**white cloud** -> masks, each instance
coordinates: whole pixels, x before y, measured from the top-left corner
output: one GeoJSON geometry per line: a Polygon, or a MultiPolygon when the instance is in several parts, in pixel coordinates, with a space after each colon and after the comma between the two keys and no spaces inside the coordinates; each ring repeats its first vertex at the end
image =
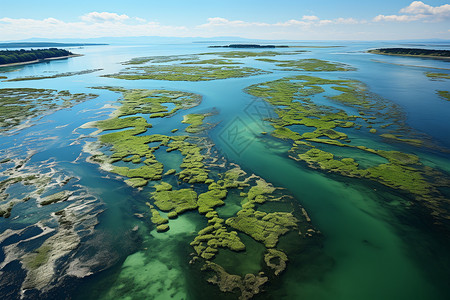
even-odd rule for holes
{"type": "Polygon", "coordinates": [[[436,15],[446,17],[450,17],[450,5],[448,4],[436,7],[433,7],[424,3],[421,1],[414,1],[407,7],[400,10],[400,13],[411,14],[419,14],[436,15]]]}
{"type": "Polygon", "coordinates": [[[224,18],[218,17],[214,17],[212,18],[208,18],[207,20],[208,22],[204,24],[197,26],[197,28],[201,28],[220,27],[239,27],[258,26],[267,26],[271,24],[256,22],[249,22],[238,20],[236,20],[232,21],[224,18]]]}
{"type": "Polygon", "coordinates": [[[309,16],[308,15],[304,15],[302,18],[302,20],[307,21],[315,21],[319,20],[319,17],[313,15],[309,16]]]}
{"type": "MultiPolygon", "coordinates": [[[[22,19],[0,18],[0,40],[16,40],[34,37],[39,38],[88,38],[109,36],[114,37],[119,37],[130,36],[130,32],[134,36],[185,36],[189,35],[186,27],[180,26],[173,26],[163,25],[156,22],[148,22],[143,20],[139,23],[133,22],[129,23],[108,21],[102,22],[89,22],[85,21],[77,22],[66,22],[53,18],[49,18],[41,20],[31,19],[22,19]]],[[[135,18],[130,18],[131,22],[135,18]]]]}
{"type": "Polygon", "coordinates": [[[131,18],[130,17],[124,14],[120,15],[115,13],[105,12],[91,12],[89,13],[84,15],[80,17],[83,21],[95,23],[102,22],[122,22],[127,20],[131,18]]]}
{"type": "Polygon", "coordinates": [[[307,16],[305,15],[299,20],[292,19],[284,22],[273,23],[253,22],[248,22],[240,20],[230,20],[220,17],[208,18],[207,23],[197,26],[197,28],[201,28],[234,27],[299,27],[320,26],[332,24],[356,24],[361,23],[357,20],[352,18],[340,18],[332,20],[322,20],[316,16],[307,16]]]}
{"type": "Polygon", "coordinates": [[[339,24],[356,24],[361,23],[361,22],[353,18],[338,18],[334,20],[334,23],[339,24]]]}
{"type": "Polygon", "coordinates": [[[270,23],[240,20],[231,20],[221,17],[211,17],[203,24],[195,25],[187,27],[166,25],[127,15],[108,12],[91,12],[80,17],[78,22],[66,22],[54,18],[40,19],[24,19],[0,18],[0,40],[16,40],[30,38],[79,38],[141,36],[205,37],[222,36],[238,36],[247,38],[268,39],[363,39],[381,39],[430,37],[430,31],[434,37],[444,38],[449,37],[447,31],[441,32],[442,27],[437,30],[430,29],[422,35],[416,31],[406,32],[400,29],[396,30],[396,25],[389,25],[389,32],[379,30],[377,26],[370,26],[371,21],[380,22],[384,21],[407,22],[420,20],[427,22],[429,26],[435,26],[429,21],[447,18],[450,5],[445,5],[434,7],[427,5],[420,1],[414,1],[409,6],[402,9],[400,15],[378,15],[370,21],[351,18],[344,18],[322,19],[318,16],[312,15],[304,15],[294,19],[270,23]]]}
{"type": "Polygon", "coordinates": [[[403,15],[378,15],[372,20],[376,22],[384,21],[407,22],[415,21],[419,20],[430,21],[441,21],[446,19],[450,19],[450,5],[448,4],[443,5],[434,7],[426,4],[421,1],[414,1],[408,7],[402,8],[399,12],[403,15]]]}

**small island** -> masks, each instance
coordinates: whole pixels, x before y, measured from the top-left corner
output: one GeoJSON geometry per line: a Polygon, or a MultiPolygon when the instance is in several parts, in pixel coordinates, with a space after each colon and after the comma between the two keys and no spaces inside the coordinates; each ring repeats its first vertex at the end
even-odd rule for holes
{"type": "Polygon", "coordinates": [[[81,56],[71,52],[67,50],[54,48],[48,48],[50,49],[27,50],[23,49],[19,50],[6,50],[0,51],[0,67],[27,64],[40,62],[48,60],[60,59],[72,57],[81,56]]]}
{"type": "Polygon", "coordinates": [[[429,49],[409,48],[382,48],[378,49],[372,49],[367,51],[368,53],[388,55],[407,56],[428,57],[433,58],[450,58],[450,50],[437,50],[429,49]]]}
{"type": "Polygon", "coordinates": [[[219,46],[209,46],[209,48],[289,48],[289,46],[285,45],[268,45],[250,44],[229,44],[231,45],[219,46]]]}

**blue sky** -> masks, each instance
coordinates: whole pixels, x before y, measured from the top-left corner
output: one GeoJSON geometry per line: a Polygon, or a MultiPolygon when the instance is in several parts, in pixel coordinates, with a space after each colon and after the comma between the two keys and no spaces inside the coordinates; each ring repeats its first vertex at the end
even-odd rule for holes
{"type": "Polygon", "coordinates": [[[62,2],[51,0],[21,0],[4,3],[0,12],[0,40],[16,40],[34,37],[51,38],[85,38],[111,36],[173,36],[188,37],[239,36],[245,38],[307,40],[380,40],[437,38],[450,39],[450,5],[445,1],[427,0],[423,1],[383,0],[372,1],[350,0],[279,0],[275,1],[259,0],[227,0],[223,1],[205,0],[167,0],[163,1],[141,0],[116,1],[112,0],[82,0],[62,2]]]}

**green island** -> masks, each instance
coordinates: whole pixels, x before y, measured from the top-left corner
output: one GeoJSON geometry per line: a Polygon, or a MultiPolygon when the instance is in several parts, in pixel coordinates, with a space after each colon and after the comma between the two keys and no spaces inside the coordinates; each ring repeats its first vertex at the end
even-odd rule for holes
{"type": "Polygon", "coordinates": [[[289,60],[277,60],[261,58],[256,60],[265,62],[274,63],[276,66],[284,68],[283,70],[288,71],[296,71],[301,70],[309,72],[328,71],[352,71],[356,70],[356,69],[346,64],[334,62],[326,61],[318,59],[311,59],[289,60]]]}
{"type": "Polygon", "coordinates": [[[253,48],[257,49],[264,48],[289,48],[289,46],[285,45],[268,45],[250,44],[229,44],[231,45],[219,46],[209,46],[209,48],[253,48]]]}
{"type": "Polygon", "coordinates": [[[38,117],[40,118],[57,110],[71,107],[75,104],[89,100],[97,97],[97,95],[91,94],[72,94],[68,91],[59,91],[47,89],[17,88],[0,89],[0,133],[13,129],[18,129],[29,126],[31,119],[38,117]]]}
{"type": "Polygon", "coordinates": [[[191,133],[198,133],[206,129],[206,128],[203,124],[203,120],[207,117],[211,115],[212,114],[205,113],[207,114],[189,114],[184,116],[182,123],[185,123],[190,124],[185,130],[186,132],[191,133]]]}
{"type": "Polygon", "coordinates": [[[122,63],[124,65],[139,65],[149,63],[156,64],[160,64],[176,62],[182,64],[204,64],[221,65],[240,64],[242,63],[231,60],[231,58],[236,58],[271,57],[281,55],[295,55],[301,53],[308,52],[304,50],[297,50],[295,51],[280,52],[276,51],[261,51],[257,52],[247,51],[239,51],[217,52],[200,53],[195,55],[185,55],[163,56],[138,57],[122,63]],[[200,56],[218,56],[223,58],[216,58],[200,60],[200,56]]]}
{"type": "Polygon", "coordinates": [[[202,64],[221,65],[230,65],[241,64],[243,63],[232,61],[234,60],[226,59],[205,59],[207,60],[202,60],[187,62],[181,63],[184,64],[195,64],[193,65],[202,64]]]}
{"type": "Polygon", "coordinates": [[[22,77],[13,78],[8,80],[3,80],[7,82],[22,81],[37,80],[46,79],[50,79],[64,77],[74,76],[78,75],[82,75],[91,73],[103,70],[104,69],[90,69],[86,70],[72,72],[69,72],[61,73],[50,75],[34,76],[22,77]]]}
{"type": "Polygon", "coordinates": [[[49,49],[27,50],[22,49],[20,50],[4,50],[0,51],[0,66],[5,65],[19,63],[25,63],[43,61],[41,60],[50,59],[64,57],[69,57],[74,55],[73,53],[67,50],[54,48],[49,49]]]}
{"type": "Polygon", "coordinates": [[[441,73],[429,72],[425,72],[426,76],[432,79],[450,79],[450,74],[446,73],[441,73]]]}
{"type": "Polygon", "coordinates": [[[365,87],[359,81],[345,80],[331,80],[308,76],[295,76],[251,86],[245,90],[250,94],[263,99],[274,106],[278,117],[269,119],[273,128],[272,136],[292,142],[289,157],[312,168],[335,173],[348,177],[362,178],[371,180],[409,195],[429,209],[431,214],[439,221],[450,219],[448,208],[449,200],[440,193],[439,188],[448,186],[450,179],[444,173],[423,164],[418,156],[393,150],[374,149],[354,143],[346,133],[349,127],[362,131],[364,127],[371,134],[381,134],[380,138],[385,138],[419,147],[423,145],[422,141],[413,139],[402,139],[400,134],[402,126],[397,125],[399,119],[397,110],[367,92],[365,87]],[[319,95],[325,91],[325,86],[341,93],[334,96],[327,96],[331,105],[318,105],[312,100],[315,95],[319,95]],[[360,157],[361,153],[377,157],[378,164],[362,166],[354,157],[360,157]],[[333,102],[358,110],[358,114],[349,114],[344,110],[332,106],[333,102]],[[296,127],[301,129],[296,131],[291,129],[296,127]],[[396,127],[399,133],[394,135],[396,127]],[[395,125],[391,122],[396,119],[395,125]],[[344,148],[350,150],[343,152],[344,148]]]}
{"type": "MultiPolygon", "coordinates": [[[[450,79],[450,74],[446,73],[442,73],[426,72],[426,76],[432,80],[437,80],[450,79]]],[[[445,90],[437,90],[436,93],[439,97],[445,100],[450,101],[450,92],[445,90]]]]}
{"type": "MultiPolygon", "coordinates": [[[[249,299],[263,290],[263,285],[269,281],[276,280],[278,276],[287,266],[289,251],[278,247],[278,241],[290,232],[290,239],[295,238],[302,240],[305,246],[317,236],[304,209],[292,197],[256,175],[249,176],[237,165],[222,161],[211,152],[212,145],[205,143],[205,138],[199,136],[151,134],[152,127],[142,115],[147,115],[151,118],[160,117],[170,117],[179,110],[185,110],[199,104],[201,99],[199,95],[177,91],[159,90],[133,90],[111,87],[99,87],[123,94],[118,106],[109,119],[85,124],[82,128],[95,128],[99,129],[91,135],[98,136],[98,142],[88,142],[83,149],[91,154],[90,161],[99,164],[102,169],[122,176],[126,183],[133,187],[150,189],[146,203],[148,217],[157,233],[163,235],[171,232],[171,221],[183,215],[191,216],[195,211],[205,219],[205,227],[197,232],[190,244],[193,252],[189,263],[202,272],[207,281],[217,286],[220,291],[233,294],[241,299],[249,299]],[[234,261],[233,257],[246,250],[245,234],[266,249],[261,256],[252,258],[261,266],[259,271],[241,275],[232,273],[233,267],[221,265],[219,257],[227,256],[229,261],[234,261]],[[163,151],[169,154],[177,152],[183,157],[178,170],[172,169],[164,173],[164,161],[158,161],[158,151],[163,151]],[[227,206],[229,194],[239,198],[239,209],[231,216],[225,217],[217,208],[227,206]],[[280,211],[275,206],[265,207],[265,204],[273,202],[290,206],[290,212],[280,211]],[[170,111],[162,109],[164,103],[172,103],[176,107],[170,111]]],[[[195,127],[203,126],[204,119],[209,115],[199,114],[186,114],[183,121],[195,127]]],[[[124,278],[128,287],[118,283],[107,296],[121,297],[132,284],[133,279],[124,278]]]]}
{"type": "Polygon", "coordinates": [[[219,79],[234,78],[245,77],[269,73],[269,72],[254,68],[249,67],[227,66],[198,66],[176,65],[152,65],[150,66],[134,67],[128,68],[116,74],[104,75],[101,77],[107,77],[120,79],[133,80],[150,79],[157,80],[180,81],[207,81],[219,79]]]}
{"type": "Polygon", "coordinates": [[[237,51],[221,52],[203,53],[198,55],[217,55],[224,58],[237,58],[258,57],[272,57],[282,55],[297,55],[297,54],[306,52],[308,51],[302,50],[298,50],[294,51],[281,52],[277,51],[262,51],[258,52],[244,51],[237,51]]]}
{"type": "Polygon", "coordinates": [[[450,101],[450,91],[446,91],[438,90],[437,93],[441,98],[446,100],[449,101],[450,101]]]}
{"type": "Polygon", "coordinates": [[[184,61],[190,61],[197,60],[199,59],[198,55],[175,55],[173,56],[160,56],[140,57],[134,58],[128,61],[121,63],[124,65],[138,65],[148,63],[164,63],[184,61]]]}
{"type": "Polygon", "coordinates": [[[372,49],[367,51],[368,53],[388,55],[407,56],[417,56],[421,57],[440,58],[450,58],[450,50],[434,50],[430,49],[408,48],[380,48],[378,49],[372,49]]]}

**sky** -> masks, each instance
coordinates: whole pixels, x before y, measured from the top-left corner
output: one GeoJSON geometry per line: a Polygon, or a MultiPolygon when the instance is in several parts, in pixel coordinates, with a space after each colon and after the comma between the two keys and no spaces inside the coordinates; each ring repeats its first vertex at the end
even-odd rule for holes
{"type": "Polygon", "coordinates": [[[207,0],[80,0],[72,1],[37,0],[3,1],[0,12],[0,41],[9,41],[33,38],[71,38],[82,39],[102,37],[151,36],[184,37],[238,37],[254,39],[283,40],[389,40],[412,39],[450,39],[450,5],[448,1],[428,0],[423,1],[399,0],[379,0],[375,1],[349,0],[228,0],[221,1],[207,0]]]}

